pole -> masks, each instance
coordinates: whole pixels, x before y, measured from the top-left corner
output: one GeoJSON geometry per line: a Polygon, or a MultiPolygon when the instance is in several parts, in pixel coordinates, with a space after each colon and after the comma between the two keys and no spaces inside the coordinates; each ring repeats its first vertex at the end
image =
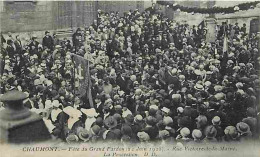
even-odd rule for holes
{"type": "Polygon", "coordinates": [[[87,60],[87,64],[88,68],[87,70],[88,72],[87,73],[88,77],[87,75],[88,79],[88,89],[87,93],[89,102],[91,108],[94,108],[93,100],[91,90],[91,83],[90,74],[89,69],[90,71],[89,66],[89,60],[87,60]]]}
{"type": "Polygon", "coordinates": [[[73,83],[72,81],[73,87],[73,105],[75,102],[75,96],[76,98],[75,93],[75,84],[76,80],[75,73],[76,69],[74,68],[76,67],[75,64],[74,56],[70,56],[72,57],[73,65],[73,76],[72,74],[73,83]]]}

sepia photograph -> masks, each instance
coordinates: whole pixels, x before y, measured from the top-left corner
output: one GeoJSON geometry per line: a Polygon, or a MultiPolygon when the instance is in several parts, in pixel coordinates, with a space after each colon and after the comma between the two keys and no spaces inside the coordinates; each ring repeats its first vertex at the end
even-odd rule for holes
{"type": "Polygon", "coordinates": [[[121,157],[224,157],[260,157],[260,81],[259,77],[260,59],[259,49],[260,45],[260,1],[248,0],[131,0],[101,0],[65,0],[61,1],[51,0],[0,0],[0,31],[1,35],[0,72],[0,157],[44,157],[48,156],[121,157]]]}

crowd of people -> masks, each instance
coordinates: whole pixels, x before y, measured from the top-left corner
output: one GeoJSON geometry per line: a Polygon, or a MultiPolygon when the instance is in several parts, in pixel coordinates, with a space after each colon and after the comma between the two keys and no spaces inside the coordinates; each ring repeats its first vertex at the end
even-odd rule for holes
{"type": "MultiPolygon", "coordinates": [[[[147,10],[141,13],[137,10],[126,12],[121,18],[117,12],[106,13],[98,10],[98,16],[91,26],[76,31],[72,37],[72,41],[58,39],[47,31],[40,45],[36,36],[32,36],[31,40],[22,43],[18,34],[15,38],[10,32],[7,38],[2,37],[1,57],[1,63],[3,70],[1,77],[1,94],[14,89],[25,92],[29,97],[23,103],[32,111],[40,114],[53,137],[69,143],[76,143],[87,142],[94,143],[108,141],[123,143],[179,143],[183,144],[221,142],[242,142],[259,138],[259,89],[259,65],[260,61],[257,36],[253,34],[247,34],[244,27],[241,28],[237,25],[223,23],[219,27],[216,42],[206,42],[204,28],[175,22],[152,10],[147,10]],[[93,107],[89,103],[89,95],[78,92],[79,82],[85,76],[73,74],[75,70],[72,54],[84,57],[89,63],[91,92],[94,103],[93,107]],[[228,47],[224,50],[226,36],[228,47]]],[[[3,103],[0,108],[5,108],[3,103]]]]}

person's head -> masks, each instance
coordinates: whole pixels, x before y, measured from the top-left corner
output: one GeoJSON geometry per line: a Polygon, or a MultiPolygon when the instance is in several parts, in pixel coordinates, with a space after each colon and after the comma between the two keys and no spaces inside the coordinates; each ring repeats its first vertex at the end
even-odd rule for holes
{"type": "Polygon", "coordinates": [[[50,36],[50,32],[49,31],[45,31],[45,36],[50,36]]]}
{"type": "Polygon", "coordinates": [[[211,125],[212,126],[207,126],[205,130],[205,134],[206,138],[211,138],[209,139],[214,138],[215,138],[217,134],[217,131],[215,127],[211,125]]]}
{"type": "Polygon", "coordinates": [[[81,29],[79,28],[77,28],[76,33],[81,33],[81,29]]]}
{"type": "Polygon", "coordinates": [[[207,117],[203,115],[199,115],[196,119],[196,124],[198,129],[201,128],[205,127],[207,124],[207,117]]]}
{"type": "Polygon", "coordinates": [[[13,41],[11,40],[7,40],[7,44],[9,45],[13,44],[13,41]]]}
{"type": "Polygon", "coordinates": [[[16,35],[16,39],[19,40],[20,40],[20,35],[16,35]]]}

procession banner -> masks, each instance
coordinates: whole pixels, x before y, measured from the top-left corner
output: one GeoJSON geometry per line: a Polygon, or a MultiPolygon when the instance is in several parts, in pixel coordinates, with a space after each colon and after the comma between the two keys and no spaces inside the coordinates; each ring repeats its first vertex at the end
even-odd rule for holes
{"type": "Polygon", "coordinates": [[[89,101],[90,106],[93,107],[93,101],[91,93],[90,72],[89,74],[89,64],[88,60],[87,60],[82,57],[78,55],[74,54],[71,53],[72,59],[74,63],[74,67],[75,67],[73,71],[74,72],[73,76],[75,80],[78,84],[76,85],[75,92],[78,97],[80,97],[87,96],[89,101]]]}

